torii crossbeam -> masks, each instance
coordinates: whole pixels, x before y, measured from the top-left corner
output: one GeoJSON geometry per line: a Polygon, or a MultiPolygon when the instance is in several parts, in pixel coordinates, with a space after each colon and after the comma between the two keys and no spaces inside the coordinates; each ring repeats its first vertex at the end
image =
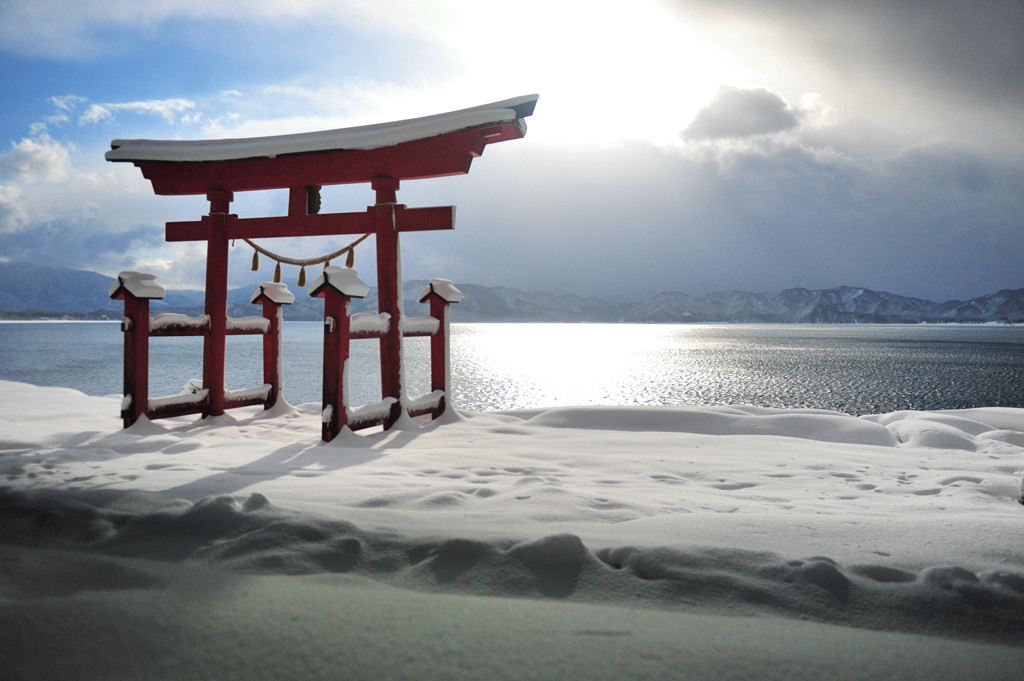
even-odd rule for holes
{"type": "MultiPolygon", "coordinates": [[[[206,195],[211,211],[199,221],[166,223],[166,241],[207,241],[205,312],[210,316],[210,332],[205,336],[203,384],[210,392],[209,415],[218,415],[224,412],[224,375],[229,241],[234,239],[375,233],[376,242],[379,310],[397,322],[402,319],[402,285],[399,232],[454,228],[454,206],[410,208],[396,202],[400,181],[468,173],[472,160],[481,155],[487,144],[523,137],[526,132],[525,117],[532,115],[538,96],[530,95],[458,111],[390,123],[311,133],[255,138],[193,141],[113,140],[107,161],[135,163],[158,195],[206,195]],[[234,192],[289,188],[288,215],[241,219],[229,212],[234,192]],[[319,189],[324,185],[371,183],[376,202],[361,212],[319,214],[319,189]]],[[[399,323],[393,323],[381,339],[382,398],[395,397],[387,427],[399,417],[402,409],[402,337],[399,323]]]]}

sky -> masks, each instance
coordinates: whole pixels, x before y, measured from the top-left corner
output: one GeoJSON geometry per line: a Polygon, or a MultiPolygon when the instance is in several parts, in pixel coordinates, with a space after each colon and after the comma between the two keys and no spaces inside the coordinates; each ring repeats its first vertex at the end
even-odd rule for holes
{"type": "MultiPolygon", "coordinates": [[[[202,288],[205,259],[202,243],[164,243],[164,222],[196,219],[209,209],[203,197],[157,197],[136,167],[102,158],[113,138],[216,139],[332,129],[440,113],[532,93],[541,95],[526,138],[489,146],[468,175],[404,182],[397,198],[408,206],[457,205],[456,230],[403,235],[402,247],[405,278],[443,277],[462,282],[640,302],[664,290],[700,296],[716,291],[857,286],[938,301],[965,299],[1024,285],[1024,49],[1024,6],[1016,0],[965,2],[846,0],[808,4],[798,0],[519,0],[511,6],[468,0],[159,0],[5,0],[0,15],[0,259],[115,273],[128,269],[154,272],[167,288],[202,288]]],[[[374,199],[367,184],[324,189],[324,212],[360,211],[374,199]]],[[[291,257],[314,257],[349,243],[345,237],[267,241],[264,245],[291,257]]],[[[239,193],[232,209],[242,217],[285,213],[284,192],[239,193]]],[[[241,286],[272,276],[269,265],[258,275],[249,271],[252,251],[242,243],[231,248],[230,283],[241,286]]],[[[375,281],[372,238],[357,250],[355,267],[371,286],[375,281]]],[[[293,291],[296,272],[284,271],[293,291]]]]}

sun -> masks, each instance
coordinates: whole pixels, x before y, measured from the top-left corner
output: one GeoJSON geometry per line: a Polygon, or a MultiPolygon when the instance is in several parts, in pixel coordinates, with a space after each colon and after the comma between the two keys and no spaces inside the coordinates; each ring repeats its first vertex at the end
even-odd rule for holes
{"type": "Polygon", "coordinates": [[[678,141],[678,134],[721,85],[742,80],[732,60],[672,14],[648,0],[624,3],[601,0],[579,1],[525,0],[517,3],[515,12],[494,3],[461,3],[447,40],[462,56],[465,71],[461,79],[465,88],[500,88],[541,93],[537,119],[530,122],[534,142],[607,144],[638,139],[663,144],[678,141]]]}

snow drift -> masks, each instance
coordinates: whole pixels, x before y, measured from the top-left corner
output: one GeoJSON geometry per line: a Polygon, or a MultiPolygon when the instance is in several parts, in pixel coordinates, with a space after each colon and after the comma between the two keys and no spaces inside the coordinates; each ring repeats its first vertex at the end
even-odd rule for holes
{"type": "Polygon", "coordinates": [[[507,414],[461,413],[431,424],[319,442],[319,404],[246,411],[205,421],[182,418],[119,429],[116,399],[0,382],[0,677],[20,678],[715,678],[1012,678],[1019,672],[1024,644],[1024,553],[1020,481],[1024,465],[1024,410],[992,408],[947,412],[902,412],[858,418],[832,412],[745,407],[569,408],[507,414]]]}

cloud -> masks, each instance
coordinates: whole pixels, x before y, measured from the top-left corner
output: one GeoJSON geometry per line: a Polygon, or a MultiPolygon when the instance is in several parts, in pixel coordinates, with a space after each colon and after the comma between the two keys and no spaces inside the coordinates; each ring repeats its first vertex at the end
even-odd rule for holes
{"type": "Polygon", "coordinates": [[[406,0],[314,0],[223,0],[219,2],[195,0],[92,0],[86,3],[74,3],[61,0],[5,0],[0,6],[0,51],[24,56],[71,60],[96,57],[118,49],[118,43],[109,39],[110,31],[149,31],[171,20],[200,22],[227,21],[276,26],[315,21],[319,25],[351,26],[361,29],[386,26],[391,30],[411,32],[436,24],[454,0],[437,3],[419,3],[406,0]]]}
{"type": "Polygon", "coordinates": [[[18,232],[26,224],[28,217],[23,204],[21,191],[16,187],[0,185],[0,235],[18,232]]]}
{"type": "MultiPolygon", "coordinates": [[[[0,225],[22,236],[2,242],[0,249],[44,258],[27,237],[40,228],[40,242],[53,248],[62,235],[89,256],[77,264],[95,269],[134,258],[155,264],[172,260],[178,277],[201,272],[202,252],[161,243],[156,225],[205,213],[202,197],[156,197],[138,171],[123,164],[107,169],[94,125],[132,129],[122,136],[178,137],[183,125],[205,137],[264,135],[371,123],[429,114],[532,91],[543,95],[526,140],[488,148],[469,176],[403,183],[400,200],[412,206],[454,204],[460,208],[456,232],[404,235],[405,274],[632,299],[673,288],[697,295],[716,290],[858,285],[935,299],[966,297],[1020,284],[1024,245],[1017,216],[1024,214],[1021,126],[1021,56],[1016,6],[999,0],[962,9],[925,2],[754,0],[664,0],[678,11],[664,20],[644,2],[615,14],[605,2],[579,14],[577,4],[559,3],[538,23],[540,0],[527,0],[513,18],[486,4],[468,0],[344,2],[312,1],[134,2],[98,0],[85,9],[69,3],[65,17],[41,0],[13,0],[0,6],[0,50],[11,49],[9,19],[22,11],[34,19],[21,25],[40,50],[81,56],[122,46],[156,62],[143,43],[160,26],[162,45],[181,35],[184,61],[211,63],[204,31],[224,30],[234,39],[217,44],[248,65],[251,35],[285,34],[276,45],[259,44],[267,63],[278,59],[277,47],[288,48],[294,61],[273,72],[263,67],[225,69],[204,83],[208,93],[179,90],[173,77],[161,86],[191,98],[149,99],[153,85],[123,71],[123,102],[63,94],[25,139],[0,150],[0,225]],[[73,172],[44,133],[58,125],[82,147],[73,172]],[[88,171],[107,176],[102,187],[86,185],[88,171]],[[100,250],[88,251],[89,235],[101,234],[100,250]],[[321,60],[295,57],[295,50],[321,53],[321,60]],[[328,33],[338,51],[321,49],[328,33]],[[49,187],[64,171],[68,184],[49,187]]],[[[239,196],[239,214],[281,214],[280,196],[250,209],[239,196]]],[[[360,209],[373,198],[360,186],[336,210],[360,209]]],[[[248,275],[245,254],[232,254],[232,276],[248,275]]]]}
{"type": "Polygon", "coordinates": [[[116,231],[110,229],[101,221],[91,217],[83,217],[35,224],[15,232],[0,232],[0,250],[9,260],[42,263],[58,266],[108,272],[133,267],[138,252],[161,245],[163,239],[162,228],[155,226],[138,226],[116,231]]]}
{"type": "MultiPolygon", "coordinates": [[[[79,118],[79,125],[93,124],[112,119],[116,112],[156,115],[162,118],[169,124],[174,124],[178,118],[179,113],[196,108],[196,103],[188,99],[180,98],[170,98],[170,99],[98,104],[92,104],[79,118]]],[[[180,119],[184,122],[193,122],[199,118],[182,115],[180,119]]]]}
{"type": "Polygon", "coordinates": [[[92,104],[79,118],[79,125],[91,124],[95,124],[105,120],[111,119],[113,115],[108,107],[98,104],[92,104]]]}
{"type": "Polygon", "coordinates": [[[780,96],[763,88],[747,89],[726,86],[720,89],[709,103],[698,111],[694,119],[682,133],[685,139],[706,139],[739,138],[794,129],[800,122],[800,114],[786,103],[780,96]]]}
{"type": "Polygon", "coordinates": [[[991,0],[981,3],[871,0],[837,0],[815,3],[789,0],[659,0],[677,16],[728,53],[753,82],[763,83],[792,100],[808,89],[821,92],[837,103],[847,117],[864,115],[931,136],[954,134],[963,139],[988,137],[1001,145],[1020,138],[1020,111],[1024,106],[1024,50],[1019,49],[1024,31],[1024,5],[1017,0],[991,0]]]}
{"type": "MultiPolygon", "coordinates": [[[[695,153],[688,148],[672,151],[641,143],[565,149],[520,143],[499,146],[477,161],[468,178],[447,178],[443,201],[459,205],[456,232],[408,235],[402,239],[407,277],[446,276],[459,281],[638,301],[668,289],[699,295],[721,290],[775,291],[790,287],[827,288],[849,284],[936,300],[961,299],[1024,285],[1019,265],[1024,253],[1017,216],[1024,213],[1024,169],[951,145],[923,145],[883,159],[859,158],[801,142],[799,135],[761,136],[711,145],[695,153]]],[[[428,205],[439,198],[423,195],[413,182],[404,185],[399,199],[411,205],[428,205]]]]}
{"type": "Polygon", "coordinates": [[[78,104],[86,102],[88,98],[72,94],[56,96],[49,97],[49,100],[57,109],[69,113],[73,112],[77,108],[78,104]]]}
{"type": "Polygon", "coordinates": [[[67,181],[71,165],[69,150],[65,145],[55,141],[44,133],[32,138],[24,138],[20,141],[12,144],[12,149],[8,152],[0,155],[0,177],[5,177],[24,182],[44,182],[61,183],[67,181]]]}

